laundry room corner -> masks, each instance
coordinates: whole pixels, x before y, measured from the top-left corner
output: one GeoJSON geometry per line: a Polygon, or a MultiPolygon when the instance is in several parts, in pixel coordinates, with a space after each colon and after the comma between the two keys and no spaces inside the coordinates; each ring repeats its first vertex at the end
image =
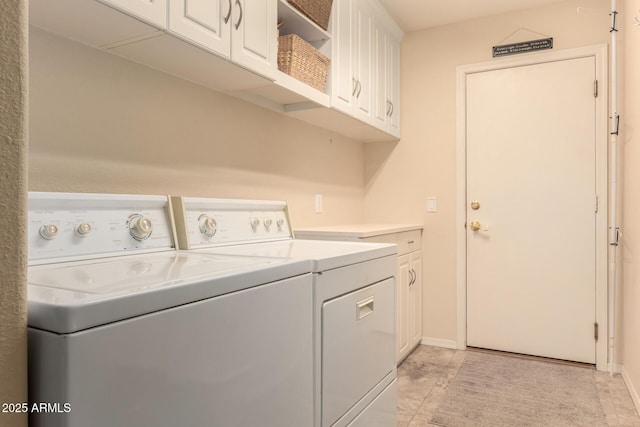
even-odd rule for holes
{"type": "Polygon", "coordinates": [[[24,225],[26,221],[26,203],[27,185],[26,180],[27,134],[27,57],[28,53],[27,32],[27,6],[24,0],[11,0],[3,3],[0,19],[0,111],[0,191],[2,195],[0,202],[0,263],[2,274],[0,281],[0,402],[2,406],[0,414],[0,425],[8,427],[27,426],[27,416],[8,405],[27,401],[27,366],[26,355],[27,343],[26,280],[26,251],[24,225]]]}
{"type": "Polygon", "coordinates": [[[456,283],[458,277],[456,231],[460,225],[456,217],[456,193],[458,189],[456,141],[456,67],[492,60],[492,48],[506,38],[523,36],[514,33],[521,29],[553,37],[555,50],[607,44],[610,38],[610,3],[598,0],[557,2],[530,9],[474,19],[406,33],[402,47],[402,139],[392,149],[376,143],[365,147],[366,169],[371,171],[366,182],[365,209],[365,220],[369,222],[397,221],[420,222],[425,224],[422,244],[424,252],[423,343],[432,342],[455,347],[458,339],[456,310],[458,303],[456,283]],[[437,198],[437,212],[427,212],[428,198],[437,198]]]}

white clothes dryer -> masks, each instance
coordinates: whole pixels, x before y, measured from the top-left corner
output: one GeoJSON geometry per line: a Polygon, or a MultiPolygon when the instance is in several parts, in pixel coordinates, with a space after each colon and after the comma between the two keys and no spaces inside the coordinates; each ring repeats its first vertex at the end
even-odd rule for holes
{"type": "Polygon", "coordinates": [[[179,248],[199,253],[240,256],[262,259],[308,260],[309,268],[313,276],[314,300],[309,309],[314,319],[314,387],[315,427],[342,426],[390,427],[396,425],[395,301],[396,245],[389,244],[296,240],[293,235],[286,202],[219,199],[187,198],[175,197],[173,203],[179,248]]]}
{"type": "Polygon", "coordinates": [[[170,200],[165,196],[146,196],[55,193],[30,193],[28,227],[29,243],[28,306],[30,426],[101,427],[126,426],[144,427],[207,426],[311,426],[313,422],[313,357],[312,276],[306,261],[182,252],[175,249],[170,200]]]}

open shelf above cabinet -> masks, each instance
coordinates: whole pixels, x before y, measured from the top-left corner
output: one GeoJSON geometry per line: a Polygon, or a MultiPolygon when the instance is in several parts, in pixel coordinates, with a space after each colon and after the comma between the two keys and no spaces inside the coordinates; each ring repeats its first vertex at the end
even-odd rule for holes
{"type": "Polygon", "coordinates": [[[311,21],[293,6],[285,0],[279,0],[278,7],[278,23],[282,23],[279,29],[280,35],[296,34],[311,44],[318,49],[322,48],[324,44],[330,41],[331,37],[330,33],[311,21]]]}

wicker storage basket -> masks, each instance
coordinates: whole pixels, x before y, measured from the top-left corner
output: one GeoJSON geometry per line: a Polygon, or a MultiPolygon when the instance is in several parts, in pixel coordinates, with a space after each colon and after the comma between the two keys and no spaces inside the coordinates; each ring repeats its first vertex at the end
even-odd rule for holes
{"type": "Polygon", "coordinates": [[[288,2],[310,19],[324,29],[327,30],[332,6],[332,0],[288,0],[288,2]]]}
{"type": "Polygon", "coordinates": [[[278,50],[278,69],[296,79],[301,81],[318,90],[324,93],[326,86],[327,76],[330,60],[311,45],[295,34],[292,34],[279,37],[278,50]]]}

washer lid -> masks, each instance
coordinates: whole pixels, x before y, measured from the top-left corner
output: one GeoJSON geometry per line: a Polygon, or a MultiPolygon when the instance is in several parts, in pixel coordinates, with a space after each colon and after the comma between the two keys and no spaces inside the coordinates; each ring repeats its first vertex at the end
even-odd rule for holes
{"type": "Polygon", "coordinates": [[[397,252],[397,245],[393,244],[355,242],[308,240],[295,239],[283,241],[253,244],[248,244],[213,248],[199,250],[200,253],[209,253],[250,256],[255,257],[277,257],[294,260],[305,259],[310,261],[312,272],[320,272],[363,262],[387,256],[395,256],[397,252]]]}
{"type": "Polygon", "coordinates": [[[28,274],[28,292],[29,326],[58,333],[69,333],[240,290],[307,273],[309,269],[308,262],[273,258],[253,258],[172,251],[145,255],[116,257],[99,260],[72,262],[30,267],[28,274]]]}

